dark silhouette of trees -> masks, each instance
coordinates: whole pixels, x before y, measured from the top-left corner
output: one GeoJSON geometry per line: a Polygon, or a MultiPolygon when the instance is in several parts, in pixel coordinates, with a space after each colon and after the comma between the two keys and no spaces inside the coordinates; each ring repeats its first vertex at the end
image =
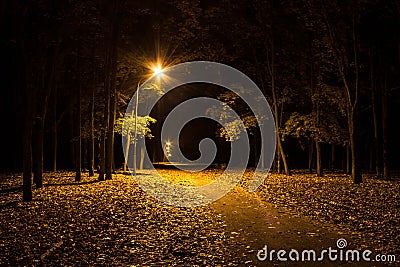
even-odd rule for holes
{"type": "MultiPolygon", "coordinates": [[[[80,181],[82,170],[87,169],[91,177],[98,171],[98,180],[111,179],[117,155],[122,148],[116,148],[114,123],[123,116],[128,100],[135,92],[137,83],[147,74],[145,64],[160,57],[166,63],[172,64],[192,60],[211,60],[228,64],[241,70],[256,81],[270,103],[275,117],[277,133],[277,152],[276,165],[280,172],[282,161],[285,174],[289,175],[292,162],[300,161],[301,156],[295,154],[289,144],[295,140],[300,147],[308,150],[308,168],[313,169],[315,157],[317,175],[322,176],[324,166],[338,168],[340,158],[356,183],[362,182],[362,169],[372,169],[380,177],[390,179],[390,169],[394,167],[393,157],[396,153],[391,146],[391,112],[399,87],[399,6],[398,1],[379,2],[372,0],[363,0],[318,2],[314,1],[286,2],[267,0],[229,2],[197,1],[109,1],[98,0],[76,1],[43,1],[17,2],[8,0],[1,6],[3,36],[1,42],[4,51],[13,51],[18,66],[10,80],[18,80],[14,87],[22,97],[15,102],[24,110],[14,116],[18,119],[22,151],[20,157],[23,174],[23,200],[32,200],[32,180],[36,188],[43,187],[43,170],[72,169],[76,174],[76,181],[80,181]]],[[[256,152],[259,137],[255,131],[251,138],[256,152]]],[[[160,129],[157,124],[150,126],[156,139],[160,129]]]]}
{"type": "Polygon", "coordinates": [[[15,34],[16,42],[21,55],[21,68],[23,81],[22,83],[24,95],[24,100],[23,104],[24,108],[23,147],[23,199],[27,201],[32,200],[32,169],[34,173],[33,178],[37,188],[42,187],[43,164],[43,151],[44,127],[48,103],[54,84],[56,73],[56,59],[58,55],[58,38],[57,33],[58,13],[56,12],[57,4],[53,5],[45,6],[32,3],[18,4],[20,3],[12,3],[7,7],[13,12],[14,18],[13,25],[16,29],[15,34]],[[46,22],[52,23],[47,27],[46,22]]]}

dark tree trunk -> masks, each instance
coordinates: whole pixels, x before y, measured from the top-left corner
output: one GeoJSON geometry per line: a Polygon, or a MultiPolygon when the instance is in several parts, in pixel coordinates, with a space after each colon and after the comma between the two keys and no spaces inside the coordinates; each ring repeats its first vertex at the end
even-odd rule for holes
{"type": "Polygon", "coordinates": [[[108,128],[107,132],[106,153],[106,175],[105,179],[107,180],[111,180],[112,178],[113,167],[114,153],[114,130],[115,114],[116,110],[115,87],[110,91],[114,91],[115,92],[111,92],[110,101],[110,110],[108,128]]]}
{"type": "Polygon", "coordinates": [[[356,134],[355,124],[354,119],[354,114],[352,110],[349,114],[348,122],[349,126],[350,141],[351,153],[351,173],[355,184],[358,184],[362,182],[362,177],[361,168],[359,160],[358,149],[359,149],[356,134]]]}
{"type": "Polygon", "coordinates": [[[271,83],[271,88],[273,99],[273,114],[275,117],[276,136],[277,144],[278,160],[277,164],[278,168],[278,173],[280,173],[280,159],[282,159],[286,176],[287,175],[291,175],[286,157],[283,147],[280,134],[280,123],[281,117],[279,111],[279,105],[278,101],[277,90],[275,82],[276,77],[275,76],[275,55],[276,51],[275,51],[274,28],[274,24],[271,19],[271,26],[269,30],[270,32],[270,47],[268,55],[269,59],[267,61],[267,68],[270,75],[271,83]]]}
{"type": "Polygon", "coordinates": [[[89,177],[90,177],[94,176],[94,172],[95,166],[94,167],[95,149],[95,143],[94,134],[95,120],[94,122],[95,116],[95,96],[97,80],[96,79],[95,57],[95,46],[93,46],[92,49],[92,54],[93,60],[92,64],[93,70],[92,75],[91,94],[89,103],[89,107],[88,109],[90,114],[89,117],[90,123],[89,121],[89,126],[88,149],[88,163],[89,177]]]}
{"type": "Polygon", "coordinates": [[[76,114],[75,113],[76,118],[75,123],[76,123],[75,132],[75,160],[75,181],[77,182],[81,181],[81,151],[82,147],[81,142],[81,134],[80,130],[81,126],[81,114],[80,93],[78,93],[77,107],[76,114]]]}
{"type": "Polygon", "coordinates": [[[106,180],[112,179],[112,174],[114,155],[114,125],[116,114],[116,82],[117,60],[118,56],[117,54],[117,50],[119,35],[119,1],[117,0],[114,3],[114,8],[112,16],[112,28],[110,43],[111,47],[109,48],[110,56],[109,54],[110,59],[109,60],[111,73],[110,74],[109,84],[107,88],[108,108],[109,111],[108,118],[107,141],[106,146],[106,180]]]}
{"type": "Polygon", "coordinates": [[[282,145],[281,139],[278,133],[277,137],[278,135],[277,141],[278,139],[278,144],[281,157],[283,162],[285,173],[285,174],[289,176],[291,175],[289,167],[287,162],[287,158],[282,145]]]}
{"type": "Polygon", "coordinates": [[[22,178],[23,200],[26,201],[32,201],[32,131],[34,114],[33,97],[34,93],[31,87],[30,76],[31,78],[32,72],[30,62],[28,58],[29,53],[25,43],[25,14],[22,14],[17,17],[15,23],[17,26],[17,34],[18,44],[20,44],[21,59],[21,63],[23,75],[21,76],[23,79],[22,86],[23,86],[22,90],[24,99],[23,103],[24,113],[24,119],[22,140],[23,180],[22,178]]]}
{"type": "Polygon", "coordinates": [[[386,83],[386,76],[383,87],[382,104],[382,151],[383,173],[383,179],[389,180],[390,178],[389,163],[389,140],[388,117],[388,91],[386,83]]]}
{"type": "Polygon", "coordinates": [[[351,147],[349,143],[347,146],[346,144],[346,172],[347,174],[351,174],[351,147]]]}
{"type": "Polygon", "coordinates": [[[373,116],[374,134],[375,156],[375,168],[376,174],[379,178],[382,174],[381,167],[382,166],[381,159],[381,153],[382,149],[380,139],[381,141],[381,124],[379,124],[379,110],[378,106],[379,100],[379,92],[376,87],[375,68],[374,69],[375,64],[372,48],[369,53],[370,61],[370,72],[371,94],[371,99],[373,116]]]}
{"type": "Polygon", "coordinates": [[[288,165],[285,152],[284,151],[281,140],[281,137],[279,133],[280,129],[279,125],[280,117],[279,115],[277,99],[274,82],[274,78],[272,78],[272,83],[271,88],[272,86],[272,92],[274,101],[273,105],[274,109],[275,121],[276,132],[278,159],[277,163],[278,173],[281,173],[280,160],[282,160],[284,167],[285,173],[286,175],[290,175],[290,171],[288,165]]]}
{"type": "Polygon", "coordinates": [[[51,131],[52,135],[51,139],[52,145],[52,170],[55,172],[57,169],[57,88],[55,87],[53,92],[52,107],[52,113],[53,111],[52,118],[52,126],[51,131]]]}
{"type": "MultiPolygon", "coordinates": [[[[354,59],[355,74],[354,83],[354,100],[349,99],[348,104],[351,105],[351,112],[349,117],[349,125],[350,141],[352,153],[352,175],[354,183],[358,184],[362,182],[362,176],[361,161],[359,153],[359,140],[358,136],[359,132],[358,130],[358,126],[356,122],[356,118],[358,109],[358,98],[360,78],[359,72],[358,55],[358,40],[356,31],[357,31],[356,23],[358,15],[354,11],[353,13],[352,38],[353,49],[354,59]]],[[[348,92],[350,92],[348,85],[347,86],[348,92]]]]}
{"type": "Polygon", "coordinates": [[[317,141],[315,143],[316,149],[316,153],[317,171],[317,175],[318,177],[322,177],[323,175],[322,160],[321,143],[317,141]]]}
{"type": "Polygon", "coordinates": [[[44,122],[42,117],[35,117],[33,127],[33,138],[34,146],[33,144],[34,173],[34,179],[33,177],[34,183],[35,183],[37,188],[41,188],[43,185],[43,152],[44,130],[44,122]]]}
{"type": "Polygon", "coordinates": [[[98,180],[100,181],[104,181],[105,177],[105,140],[105,136],[104,131],[102,131],[99,142],[99,173],[98,180]]]}
{"type": "MultiPolygon", "coordinates": [[[[76,155],[75,150],[75,140],[74,142],[75,135],[74,137],[75,132],[74,128],[75,120],[73,106],[71,105],[68,112],[69,120],[68,124],[69,144],[69,169],[70,167],[73,171],[76,163],[75,159],[76,155]]],[[[74,97],[72,97],[71,101],[75,100],[74,99],[74,97]]]]}
{"type": "Polygon", "coordinates": [[[94,176],[94,156],[95,152],[94,147],[94,88],[93,90],[89,105],[90,119],[90,131],[88,141],[88,165],[89,175],[90,177],[94,176]]]}
{"type": "Polygon", "coordinates": [[[75,113],[75,121],[74,134],[75,146],[74,144],[75,150],[75,182],[81,182],[82,156],[82,148],[81,125],[81,88],[82,84],[81,77],[81,63],[80,56],[81,58],[80,52],[81,54],[80,47],[80,40],[78,40],[77,57],[77,84],[78,82],[77,91],[75,97],[75,102],[76,106],[75,113]]]}
{"type": "Polygon", "coordinates": [[[86,171],[88,168],[88,138],[84,137],[82,139],[82,170],[86,171]]]}
{"type": "Polygon", "coordinates": [[[279,174],[281,174],[281,157],[280,148],[278,147],[277,146],[276,162],[276,172],[279,174]]]}
{"type": "Polygon", "coordinates": [[[130,142],[131,142],[130,135],[131,134],[127,134],[127,138],[125,146],[125,159],[123,165],[123,170],[124,174],[128,174],[127,169],[128,162],[129,158],[130,142]]]}
{"type": "MultiPolygon", "coordinates": [[[[110,89],[111,65],[110,60],[111,54],[109,51],[112,45],[109,39],[109,43],[106,49],[106,58],[105,73],[106,71],[104,83],[105,103],[106,103],[102,120],[103,120],[104,129],[102,129],[101,137],[100,143],[102,156],[100,154],[101,160],[100,168],[101,170],[100,174],[105,176],[102,178],[106,179],[107,173],[107,167],[111,167],[111,161],[109,153],[112,153],[107,150],[108,146],[108,142],[107,140],[109,123],[110,109],[110,89]]],[[[111,169],[110,172],[111,174],[111,169]]],[[[100,180],[100,175],[99,178],[100,180]]]]}
{"type": "Polygon", "coordinates": [[[43,66],[39,69],[40,83],[41,88],[38,88],[35,98],[37,100],[36,115],[34,119],[33,130],[34,149],[33,153],[34,175],[34,181],[37,188],[41,188],[43,185],[43,163],[44,157],[43,153],[44,141],[44,126],[47,110],[48,105],[52,90],[54,86],[55,66],[56,59],[57,53],[57,46],[51,46],[46,48],[46,52],[47,58],[43,58],[43,66]]]}
{"type": "MultiPolygon", "coordinates": [[[[23,200],[26,201],[31,201],[32,199],[32,121],[29,117],[31,116],[27,115],[26,114],[25,122],[23,138],[23,200]]],[[[29,109],[27,108],[27,110],[31,110],[29,109]]]]}
{"type": "MultiPolygon", "coordinates": [[[[316,153],[316,172],[318,177],[322,177],[323,176],[322,157],[321,146],[321,142],[318,140],[315,141],[316,153]]],[[[320,126],[320,113],[321,115],[320,109],[320,105],[319,100],[314,100],[316,101],[312,101],[313,105],[313,112],[315,123],[318,130],[320,126]]],[[[320,86],[317,86],[315,91],[314,88],[313,83],[311,83],[312,90],[313,94],[314,94],[316,90],[318,95],[319,94],[321,89],[320,86]]]]}
{"type": "Polygon", "coordinates": [[[314,150],[314,141],[312,138],[309,142],[308,165],[309,173],[311,174],[313,171],[313,160],[314,156],[313,158],[314,150]]]}
{"type": "Polygon", "coordinates": [[[335,29],[336,25],[329,19],[328,12],[324,3],[322,11],[324,16],[324,21],[328,31],[329,43],[333,51],[336,61],[338,69],[343,85],[346,98],[347,119],[347,123],[349,134],[349,140],[351,151],[351,172],[354,183],[357,184],[362,182],[362,174],[357,151],[358,148],[356,143],[358,140],[355,135],[359,133],[356,130],[356,120],[355,116],[357,112],[358,108],[359,85],[360,81],[359,67],[360,67],[358,60],[359,52],[358,35],[357,31],[358,27],[359,14],[354,10],[352,12],[352,25],[348,28],[352,30],[347,32],[352,35],[346,35],[340,36],[344,39],[348,39],[350,46],[343,46],[339,40],[335,29]],[[348,75],[351,73],[355,75],[348,75]]]}
{"type": "MultiPolygon", "coordinates": [[[[104,80],[104,89],[105,105],[102,119],[103,129],[101,129],[100,144],[99,161],[100,169],[99,176],[99,180],[111,179],[111,162],[112,160],[110,154],[112,153],[109,149],[109,142],[113,141],[108,139],[109,133],[109,127],[111,108],[111,82],[113,58],[113,45],[112,34],[113,28],[114,12],[112,12],[110,19],[111,23],[110,28],[111,30],[105,32],[105,64],[104,69],[105,73],[104,80]]],[[[114,8],[115,3],[114,1],[113,6],[114,8]]]]}

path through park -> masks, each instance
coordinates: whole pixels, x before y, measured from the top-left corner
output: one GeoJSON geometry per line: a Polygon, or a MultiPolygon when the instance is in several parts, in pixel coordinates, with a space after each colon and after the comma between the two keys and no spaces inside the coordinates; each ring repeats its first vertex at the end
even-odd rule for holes
{"type": "MultiPolygon", "coordinates": [[[[234,249],[238,256],[242,258],[242,262],[244,266],[265,266],[278,265],[301,266],[307,265],[312,266],[379,266],[379,264],[363,263],[362,261],[353,263],[341,261],[330,261],[326,253],[323,262],[303,262],[291,261],[287,254],[293,249],[297,250],[300,254],[300,258],[302,250],[315,250],[318,258],[321,251],[330,247],[337,250],[337,240],[344,237],[348,243],[352,243],[350,239],[342,233],[333,232],[326,226],[320,223],[316,223],[311,220],[294,213],[291,214],[286,211],[275,208],[258,198],[256,194],[247,192],[243,188],[237,187],[227,195],[211,205],[216,212],[222,214],[224,219],[228,226],[227,230],[238,235],[234,240],[234,249]],[[257,258],[258,251],[263,249],[267,244],[268,256],[271,250],[275,250],[272,262],[269,257],[262,261],[257,258]],[[278,262],[276,252],[281,249],[287,252],[283,257],[288,260],[285,262],[278,262]]],[[[259,255],[264,258],[264,252],[259,255]]],[[[296,253],[291,256],[295,257],[296,253]]]]}

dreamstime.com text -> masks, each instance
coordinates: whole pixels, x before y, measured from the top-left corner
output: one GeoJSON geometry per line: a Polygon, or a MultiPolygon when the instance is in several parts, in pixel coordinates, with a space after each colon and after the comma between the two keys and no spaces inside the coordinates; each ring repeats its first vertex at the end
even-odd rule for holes
{"type": "Polygon", "coordinates": [[[373,252],[370,250],[364,250],[360,251],[355,249],[345,249],[347,246],[347,241],[343,238],[339,238],[336,243],[336,248],[329,247],[318,252],[312,249],[299,250],[293,249],[289,251],[283,249],[277,250],[273,249],[269,250],[266,244],[263,249],[259,250],[257,254],[258,261],[275,261],[275,260],[284,262],[289,261],[320,261],[329,260],[333,262],[335,261],[356,262],[364,261],[369,262],[396,262],[396,256],[388,254],[379,254],[373,255],[373,252]]]}

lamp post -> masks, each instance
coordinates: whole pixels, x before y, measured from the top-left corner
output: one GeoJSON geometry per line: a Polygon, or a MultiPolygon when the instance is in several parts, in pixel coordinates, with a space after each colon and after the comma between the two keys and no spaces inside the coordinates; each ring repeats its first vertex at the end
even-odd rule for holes
{"type": "Polygon", "coordinates": [[[141,80],[138,83],[136,93],[135,113],[135,121],[134,140],[134,153],[133,158],[134,156],[133,163],[133,168],[134,176],[136,176],[137,172],[137,134],[137,127],[138,107],[139,95],[139,91],[141,80]]]}
{"type": "MultiPolygon", "coordinates": [[[[133,173],[135,177],[137,173],[137,135],[138,137],[137,132],[138,126],[137,128],[138,110],[139,95],[139,91],[141,84],[142,80],[139,80],[137,87],[136,94],[135,113],[135,118],[134,123],[135,121],[134,138],[134,142],[133,167],[133,173]]],[[[152,68],[152,70],[153,72],[151,77],[155,76],[159,76],[162,75],[163,71],[163,69],[159,63],[156,67],[152,68]]]]}

